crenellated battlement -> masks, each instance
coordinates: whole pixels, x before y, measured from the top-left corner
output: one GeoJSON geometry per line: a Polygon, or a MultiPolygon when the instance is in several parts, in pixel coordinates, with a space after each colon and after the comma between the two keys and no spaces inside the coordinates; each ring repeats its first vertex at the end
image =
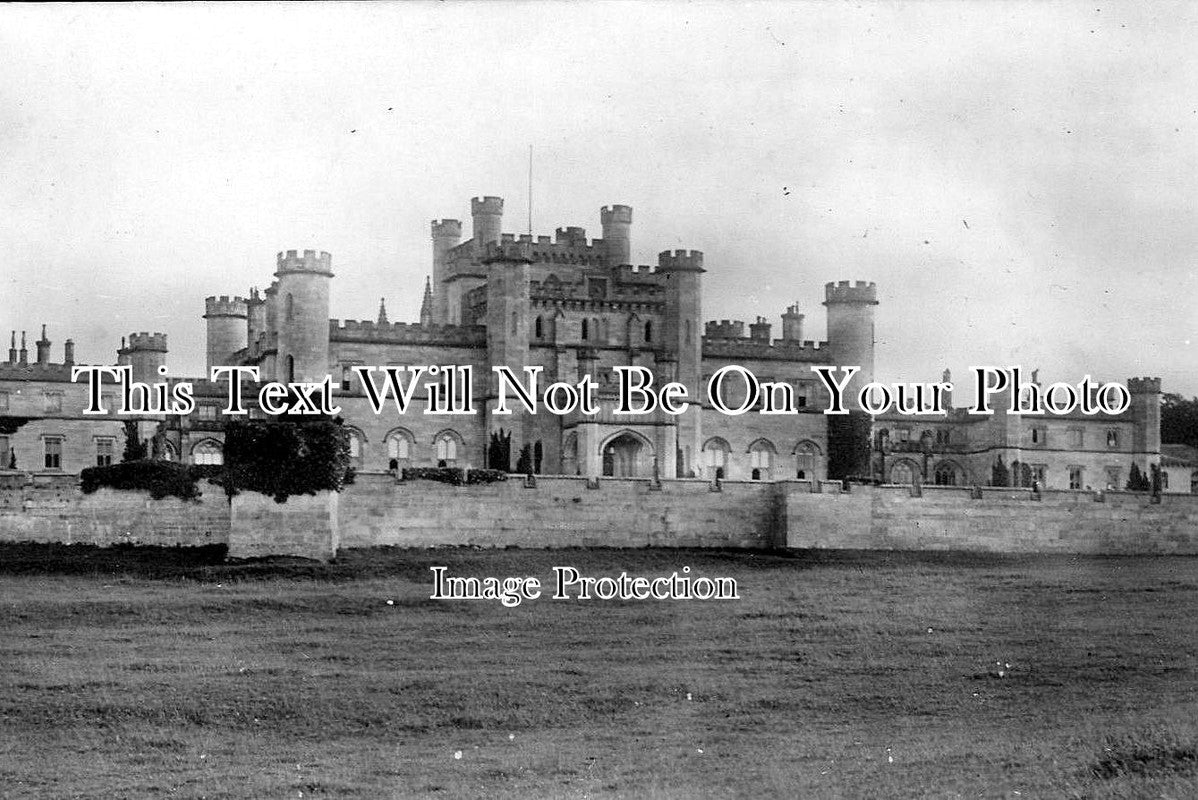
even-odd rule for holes
{"type": "Polygon", "coordinates": [[[1159,394],[1161,391],[1161,379],[1158,377],[1134,377],[1127,380],[1127,388],[1131,394],[1159,394]]]}
{"type": "Polygon", "coordinates": [[[600,213],[601,217],[601,225],[606,226],[615,223],[632,224],[632,210],[631,206],[623,205],[602,206],[600,213]]]}
{"type": "Polygon", "coordinates": [[[167,334],[159,332],[138,332],[129,334],[126,351],[147,351],[168,352],[167,334]]]}
{"type": "Polygon", "coordinates": [[[587,245],[586,233],[585,228],[574,226],[569,226],[565,227],[558,227],[555,231],[555,242],[559,244],[564,244],[576,247],[582,247],[587,245]]]}
{"type": "Polygon", "coordinates": [[[827,359],[827,342],[809,340],[799,341],[780,339],[774,341],[746,338],[714,338],[706,335],[703,340],[703,356],[707,358],[821,362],[827,359]]]}
{"type": "Polygon", "coordinates": [[[426,325],[415,323],[382,323],[366,320],[361,321],[351,320],[329,319],[329,336],[331,342],[377,343],[396,344],[436,344],[475,347],[484,346],[486,342],[486,329],[480,326],[426,325]]]}
{"type": "Polygon", "coordinates": [[[495,196],[485,196],[483,197],[474,197],[471,201],[471,207],[472,215],[485,214],[489,214],[502,215],[504,204],[503,198],[495,196]]]}
{"type": "Polygon", "coordinates": [[[703,266],[704,260],[702,251],[694,250],[690,251],[679,249],[672,252],[667,250],[659,253],[658,260],[658,271],[691,271],[704,272],[703,266]]]}
{"type": "Polygon", "coordinates": [[[528,263],[533,263],[530,241],[524,241],[516,242],[511,239],[511,234],[505,234],[505,238],[498,243],[494,242],[488,243],[481,260],[483,264],[506,261],[516,261],[528,263]]]}
{"type": "Polygon", "coordinates": [[[434,238],[449,238],[460,239],[462,232],[462,221],[455,219],[443,219],[431,221],[431,233],[434,238]]]}
{"type": "Polygon", "coordinates": [[[324,251],[306,250],[302,251],[302,256],[296,249],[277,253],[277,275],[288,273],[304,272],[316,274],[322,274],[332,278],[331,267],[331,254],[324,251]]]}
{"type": "Polygon", "coordinates": [[[846,279],[838,282],[828,282],[825,287],[826,298],[825,303],[866,304],[874,305],[878,303],[876,293],[876,286],[874,282],[858,281],[854,284],[846,279]]]}
{"type": "Polygon", "coordinates": [[[737,339],[744,338],[744,322],[739,320],[725,320],[718,321],[712,320],[705,323],[705,336],[710,338],[729,339],[737,339]]]}
{"type": "Polygon", "coordinates": [[[236,317],[245,318],[248,313],[248,305],[247,300],[239,296],[210,296],[205,299],[205,313],[202,318],[219,317],[236,317]]]}

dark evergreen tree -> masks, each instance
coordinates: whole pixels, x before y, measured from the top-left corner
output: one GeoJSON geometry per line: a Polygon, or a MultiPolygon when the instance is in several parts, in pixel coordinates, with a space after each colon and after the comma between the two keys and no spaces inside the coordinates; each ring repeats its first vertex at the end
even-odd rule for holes
{"type": "Polygon", "coordinates": [[[534,448],[534,470],[536,474],[542,474],[543,456],[543,448],[541,440],[538,439],[535,443],[534,448]]]}
{"type": "Polygon", "coordinates": [[[518,474],[532,474],[533,467],[532,450],[531,446],[526,443],[522,448],[519,455],[515,471],[518,474]]]}
{"type": "Polygon", "coordinates": [[[137,422],[133,420],[126,420],[123,424],[125,436],[125,444],[122,457],[122,461],[127,462],[137,461],[146,459],[147,455],[147,448],[144,442],[139,438],[137,426],[137,422]]]}
{"type": "Polygon", "coordinates": [[[487,464],[489,469],[498,470],[505,472],[510,472],[510,444],[511,434],[501,429],[491,433],[487,453],[487,464]]]}
{"type": "Polygon", "coordinates": [[[1006,487],[1010,485],[1010,471],[1003,461],[1001,454],[996,461],[992,468],[991,485],[998,487],[1006,487]]]}

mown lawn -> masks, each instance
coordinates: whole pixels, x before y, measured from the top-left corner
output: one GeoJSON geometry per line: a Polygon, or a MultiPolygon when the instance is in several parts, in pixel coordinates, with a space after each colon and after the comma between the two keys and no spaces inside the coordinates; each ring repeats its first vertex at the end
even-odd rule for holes
{"type": "Polygon", "coordinates": [[[223,566],[218,550],[168,551],[0,545],[0,797],[613,797],[646,798],[757,797],[1198,797],[1198,560],[1189,558],[1026,558],[865,554],[765,554],[651,550],[481,551],[349,551],[333,566],[278,562],[223,566]],[[541,600],[506,609],[497,602],[429,601],[430,565],[446,565],[456,575],[549,575],[557,563],[594,575],[667,574],[688,564],[697,574],[737,578],[742,600],[721,602],[581,602],[541,600]]]}

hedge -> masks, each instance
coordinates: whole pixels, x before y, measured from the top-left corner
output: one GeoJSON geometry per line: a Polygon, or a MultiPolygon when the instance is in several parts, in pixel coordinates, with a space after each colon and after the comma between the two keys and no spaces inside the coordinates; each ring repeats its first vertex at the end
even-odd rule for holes
{"type": "Polygon", "coordinates": [[[485,484],[507,480],[508,475],[505,471],[494,469],[474,469],[467,471],[457,467],[419,467],[415,468],[404,468],[402,472],[403,481],[420,480],[429,480],[448,484],[456,486],[485,484]]]}
{"type": "Polygon", "coordinates": [[[213,467],[191,466],[169,461],[138,460],[103,466],[85,468],[81,473],[81,489],[87,495],[103,487],[121,490],[147,490],[154,499],[174,496],[186,500],[198,499],[201,493],[196,484],[202,478],[210,478],[214,476],[213,467]]]}

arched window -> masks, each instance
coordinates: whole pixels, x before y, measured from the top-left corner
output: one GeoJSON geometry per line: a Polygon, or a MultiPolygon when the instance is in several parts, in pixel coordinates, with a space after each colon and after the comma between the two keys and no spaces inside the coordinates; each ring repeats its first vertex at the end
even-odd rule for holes
{"type": "Polygon", "coordinates": [[[285,306],[285,320],[289,322],[293,320],[294,314],[294,299],[292,294],[288,293],[286,297],[285,306]]]}
{"type": "Polygon", "coordinates": [[[818,476],[817,471],[818,447],[812,442],[806,441],[798,444],[795,450],[796,479],[817,480],[818,476]]]}
{"type": "Polygon", "coordinates": [[[652,321],[645,321],[644,332],[644,340],[647,344],[652,342],[652,321]]]}
{"type": "Polygon", "coordinates": [[[709,475],[717,479],[724,479],[727,473],[728,457],[731,449],[727,441],[719,437],[714,437],[706,442],[703,447],[703,463],[709,475]]]}
{"type": "Polygon", "coordinates": [[[516,334],[518,330],[518,312],[513,311],[511,314],[511,334],[516,334]]]}
{"type": "Polygon", "coordinates": [[[363,457],[365,446],[365,435],[360,431],[353,428],[348,428],[350,451],[350,456],[356,466],[360,466],[363,457]]]}
{"type": "Polygon", "coordinates": [[[444,431],[436,435],[434,442],[435,452],[438,466],[455,466],[461,438],[454,431],[444,431]]]}
{"type": "Polygon", "coordinates": [[[198,465],[219,465],[223,464],[223,449],[220,443],[210,439],[206,439],[196,444],[192,450],[192,463],[198,465]]]}
{"type": "Polygon", "coordinates": [[[543,321],[541,316],[537,316],[535,320],[534,332],[537,339],[543,338],[544,334],[543,321]]]}
{"type": "Polygon", "coordinates": [[[891,468],[890,475],[891,484],[912,485],[915,479],[915,470],[913,464],[905,460],[896,462],[891,468]]]}
{"type": "Polygon", "coordinates": [[[413,438],[410,433],[404,430],[396,430],[387,434],[386,441],[388,458],[403,461],[411,460],[412,456],[413,442],[413,438]]]}
{"type": "Polygon", "coordinates": [[[949,486],[957,486],[961,481],[960,471],[954,463],[950,461],[945,461],[938,464],[934,471],[934,481],[935,485],[949,486]]]}
{"type": "Polygon", "coordinates": [[[287,382],[295,382],[295,361],[293,356],[287,355],[286,362],[287,382]]]}
{"type": "Polygon", "coordinates": [[[749,448],[751,474],[752,480],[771,480],[771,470],[776,452],[774,445],[766,439],[758,439],[749,448]]]}
{"type": "Polygon", "coordinates": [[[166,461],[178,461],[177,454],[173,444],[168,441],[164,441],[161,453],[161,458],[166,461]]]}
{"type": "Polygon", "coordinates": [[[588,320],[584,318],[581,323],[581,336],[582,340],[589,340],[589,324],[588,320]]]}

